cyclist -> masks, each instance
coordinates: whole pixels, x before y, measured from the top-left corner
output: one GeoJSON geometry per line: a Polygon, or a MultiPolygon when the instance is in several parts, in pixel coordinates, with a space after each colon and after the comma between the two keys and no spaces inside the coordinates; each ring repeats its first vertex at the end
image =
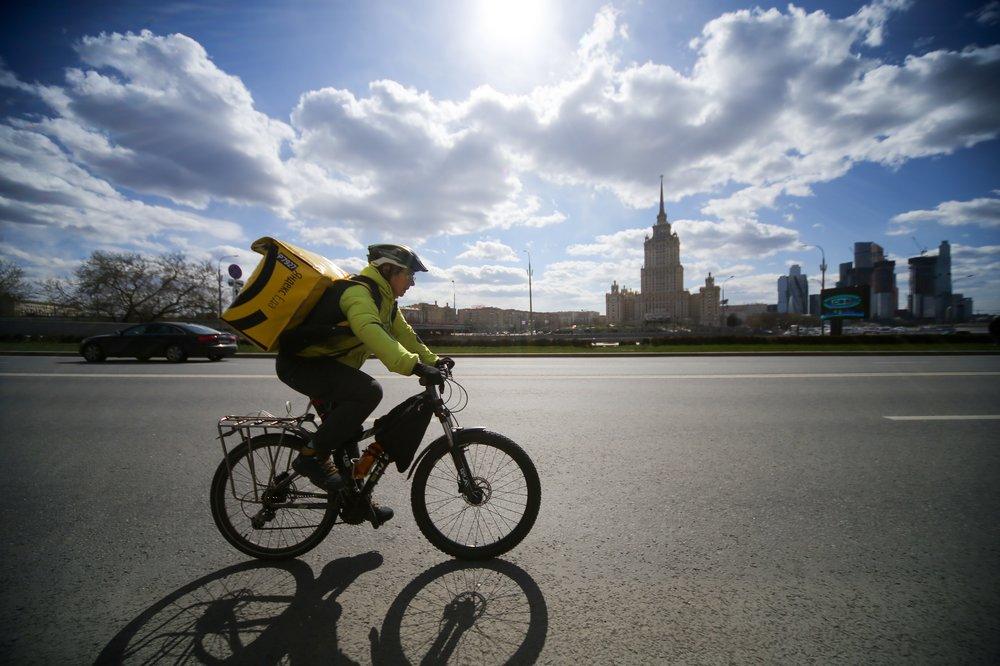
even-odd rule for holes
{"type": "MultiPolygon", "coordinates": [[[[368,247],[368,265],[349,281],[339,280],[325,292],[301,325],[282,334],[276,368],[278,378],[289,387],[313,399],[333,404],[333,408],[324,417],[309,448],[304,448],[292,463],[292,468],[318,486],[335,493],[347,484],[329,457],[332,452],[346,446],[356,446],[364,422],[382,400],[382,388],[376,380],[359,369],[371,352],[391,371],[403,375],[416,375],[439,385],[444,384],[440,368],[455,366],[452,358],[436,356],[418,337],[399,311],[397,301],[414,283],[414,273],[428,270],[411,249],[403,245],[377,244],[368,247]]],[[[393,517],[392,509],[373,504],[369,518],[375,528],[393,517]]]]}

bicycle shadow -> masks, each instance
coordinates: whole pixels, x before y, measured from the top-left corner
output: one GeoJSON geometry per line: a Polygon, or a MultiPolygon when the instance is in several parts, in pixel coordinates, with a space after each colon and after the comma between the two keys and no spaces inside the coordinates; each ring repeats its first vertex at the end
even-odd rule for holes
{"type": "MultiPolygon", "coordinates": [[[[339,649],[336,628],[343,609],[335,599],[359,577],[384,563],[380,553],[371,552],[328,562],[315,580],[310,566],[299,560],[278,563],[253,561],[230,566],[188,583],[150,606],[115,635],[96,659],[96,664],[145,663],[273,664],[356,663],[339,649]]],[[[534,580],[520,568],[503,560],[475,563],[450,560],[429,568],[408,583],[392,603],[379,631],[373,626],[369,634],[372,664],[422,663],[518,663],[535,661],[544,645],[549,625],[544,597],[534,580]]]]}
{"type": "Polygon", "coordinates": [[[314,580],[310,566],[299,560],[280,562],[251,561],[228,567],[193,581],[156,602],[133,620],[111,640],[96,659],[97,664],[168,662],[172,663],[263,664],[355,663],[344,655],[337,645],[336,625],[343,611],[336,597],[360,576],[381,566],[383,558],[377,551],[330,561],[314,580]]]}
{"type": "Polygon", "coordinates": [[[505,560],[495,560],[478,563],[450,560],[429,568],[405,587],[390,607],[380,631],[373,627],[369,634],[372,664],[517,663],[534,663],[540,655],[548,633],[548,616],[544,596],[535,581],[524,570],[505,560]]]}

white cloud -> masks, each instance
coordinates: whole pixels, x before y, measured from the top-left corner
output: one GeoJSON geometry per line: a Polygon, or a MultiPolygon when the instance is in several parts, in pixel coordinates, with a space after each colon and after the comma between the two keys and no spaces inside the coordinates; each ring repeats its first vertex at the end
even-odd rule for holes
{"type": "Polygon", "coordinates": [[[730,260],[749,259],[771,256],[780,251],[799,248],[799,236],[796,230],[778,225],[762,223],[754,220],[729,220],[719,222],[696,220],[678,220],[673,226],[681,241],[682,258],[687,252],[696,258],[725,257],[730,260]]]}
{"type": "Polygon", "coordinates": [[[80,59],[92,69],[69,68],[57,102],[47,97],[58,117],[39,120],[33,127],[60,141],[83,166],[114,184],[200,208],[215,200],[281,207],[288,204],[283,165],[279,155],[282,143],[292,138],[290,127],[255,110],[251,95],[241,81],[217,68],[199,43],[183,35],[157,36],[144,30],[138,34],[103,34],[84,38],[75,46],[80,59]]]}
{"type": "MultiPolygon", "coordinates": [[[[0,124],[0,224],[9,229],[33,227],[66,234],[70,242],[143,246],[165,249],[160,243],[170,234],[222,240],[237,240],[243,238],[242,228],[235,223],[127,199],[105,181],[94,177],[78,166],[49,138],[36,132],[0,124]]],[[[62,240],[53,234],[50,243],[62,240]]]]}
{"type": "Polygon", "coordinates": [[[966,201],[948,201],[940,203],[933,210],[915,210],[895,215],[890,221],[889,235],[903,235],[912,233],[914,226],[923,222],[931,222],[946,226],[957,226],[972,225],[989,229],[1000,227],[1000,198],[992,197],[984,197],[966,201]]]}
{"type": "Polygon", "coordinates": [[[611,234],[597,236],[594,243],[569,245],[566,250],[567,254],[573,256],[599,256],[620,259],[627,258],[642,259],[644,251],[644,240],[650,233],[650,228],[627,229],[611,234]]]}
{"type": "Polygon", "coordinates": [[[579,41],[578,56],[581,60],[589,60],[606,55],[607,49],[616,35],[624,39],[628,38],[627,27],[623,24],[617,28],[617,22],[621,13],[611,5],[604,5],[595,16],[591,29],[584,34],[579,41]]]}
{"type": "MultiPolygon", "coordinates": [[[[43,165],[11,156],[1,175],[3,224],[47,225],[95,237],[101,234],[152,247],[203,232],[223,242],[241,234],[236,225],[126,198],[125,189],[165,197],[178,204],[201,208],[215,201],[264,206],[282,217],[303,242],[355,250],[365,243],[388,238],[419,244],[435,235],[560,224],[567,216],[531,189],[534,178],[611,192],[628,206],[647,207],[657,174],[664,173],[668,198],[710,194],[701,212],[721,221],[685,220],[676,223],[687,265],[708,266],[713,255],[731,262],[765,256],[796,246],[796,230],[757,221],[758,210],[785,206],[780,197],[812,195],[812,185],[836,179],[864,160],[894,167],[918,157],[942,155],[994,138],[1000,133],[1000,45],[935,51],[890,64],[867,49],[882,43],[892,14],[909,6],[905,0],[877,0],[844,19],[796,8],[728,12],[707,23],[692,44],[694,64],[684,72],[656,62],[622,64],[614,49],[628,34],[621,11],[603,6],[578,45],[576,69],[563,79],[514,96],[483,86],[462,99],[442,99],[391,80],[374,81],[363,94],[334,88],[304,92],[286,124],[259,112],[243,81],[219,69],[196,41],[182,35],[114,34],[85,38],[76,45],[82,65],[69,71],[59,87],[23,83],[0,63],[0,87],[45,100],[52,116],[8,121],[3,128],[17,137],[50,137],[19,150],[37,153],[43,165]]],[[[571,257],[599,256],[595,270],[634,265],[642,245],[630,246],[634,229],[570,247],[571,257]]],[[[963,218],[944,204],[932,211],[911,211],[899,224],[963,218]]],[[[577,288],[542,280],[541,293],[577,298],[577,288]]],[[[502,287],[502,273],[461,276],[492,289],[502,287]]],[[[577,264],[565,261],[552,275],[577,264]]],[[[990,2],[977,16],[989,16],[990,2]]]]}
{"type": "Polygon", "coordinates": [[[880,1],[843,20],[820,12],[760,10],[727,13],[708,23],[693,45],[698,55],[690,76],[656,63],[622,66],[602,56],[584,64],[576,77],[518,98],[487,90],[473,95],[467,106],[468,118],[488,129],[524,163],[553,182],[609,189],[629,206],[648,206],[654,174],[665,173],[668,198],[715,191],[729,184],[743,185],[734,195],[709,202],[703,212],[725,218],[752,217],[760,207],[771,207],[781,195],[808,196],[814,183],[837,179],[862,160],[894,166],[916,157],[946,153],[998,136],[1000,121],[994,111],[1000,100],[994,81],[1000,76],[1000,47],[971,47],[961,52],[939,51],[905,59],[901,65],[888,64],[862,53],[863,44],[879,44],[887,18],[908,3],[880,1]]]}
{"type": "Polygon", "coordinates": [[[562,221],[566,217],[557,211],[545,211],[538,197],[525,192],[520,178],[512,171],[510,156],[483,131],[461,118],[459,107],[389,80],[371,83],[368,97],[358,98],[346,90],[326,89],[303,95],[291,118],[298,135],[293,147],[296,159],[312,167],[310,187],[296,193],[295,212],[302,218],[359,232],[388,234],[416,242],[440,233],[460,234],[514,226],[542,226],[562,221]]]}
{"type": "MultiPolygon", "coordinates": [[[[440,99],[389,80],[372,82],[365,97],[334,88],[306,92],[292,113],[291,126],[260,114],[242,81],[219,70],[199,44],[184,35],[115,34],[84,38],[76,47],[87,69],[69,69],[64,86],[47,94],[57,117],[37,121],[36,127],[63,142],[82,165],[115,185],[164,196],[188,205],[203,206],[212,200],[264,204],[301,222],[304,237],[353,247],[360,235],[391,235],[415,242],[440,234],[559,223],[566,218],[525,189],[522,173],[536,173],[552,181],[610,190],[629,206],[647,206],[654,174],[664,173],[670,199],[737,185],[734,194],[708,201],[702,212],[724,219],[754,218],[759,208],[774,207],[778,196],[809,196],[811,184],[836,179],[861,160],[897,165],[915,157],[948,153],[996,136],[1000,46],[933,52],[889,65],[863,52],[863,46],[879,44],[892,13],[907,8],[908,1],[877,1],[842,19],[797,8],[729,12],[709,22],[692,45],[697,57],[689,75],[657,63],[620,65],[610,54],[624,33],[619,10],[604,6],[580,41],[578,73],[518,97],[482,87],[463,100],[440,99]],[[293,148],[290,160],[279,158],[285,141],[293,148]]],[[[0,69],[0,83],[41,92],[0,69]]]]}
{"type": "Polygon", "coordinates": [[[779,275],[775,273],[755,273],[739,275],[726,283],[726,298],[731,305],[751,303],[775,303],[777,299],[777,282],[779,275]]]}
{"type": "Polygon", "coordinates": [[[509,246],[501,242],[494,240],[481,240],[471,244],[466,244],[466,250],[456,256],[455,259],[460,260],[483,260],[506,261],[515,262],[520,260],[518,254],[509,246]]]}
{"type": "Polygon", "coordinates": [[[1000,312],[1000,249],[1000,245],[973,246],[958,244],[952,246],[952,287],[954,293],[961,293],[965,296],[973,298],[975,311],[996,313],[1000,312]]]}
{"type": "Polygon", "coordinates": [[[506,266],[487,265],[483,266],[471,266],[459,264],[447,269],[446,273],[449,278],[464,285],[473,284],[506,285],[527,285],[527,275],[525,269],[506,266]]]}
{"type": "Polygon", "coordinates": [[[974,16],[977,22],[984,25],[994,25],[1000,22],[1000,1],[996,0],[992,0],[970,14],[974,16]]]}

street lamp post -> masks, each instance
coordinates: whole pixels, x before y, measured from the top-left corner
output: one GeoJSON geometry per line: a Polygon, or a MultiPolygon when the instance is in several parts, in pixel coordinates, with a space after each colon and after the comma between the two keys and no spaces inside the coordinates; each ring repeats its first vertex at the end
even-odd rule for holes
{"type": "Polygon", "coordinates": [[[821,272],[821,292],[825,287],[825,272],[827,269],[827,265],[825,261],[825,253],[822,247],[818,245],[814,244],[803,244],[803,247],[810,247],[818,249],[821,251],[821,262],[820,266],[821,272]]]}
{"type": "MultiPolygon", "coordinates": [[[[816,244],[803,244],[804,247],[812,247],[821,250],[821,262],[820,266],[821,272],[821,302],[822,300],[822,291],[825,290],[825,274],[827,267],[825,259],[825,253],[822,247],[816,244]]],[[[825,334],[825,326],[820,319],[821,327],[821,335],[825,334]]]]}
{"type": "Polygon", "coordinates": [[[229,255],[225,255],[219,258],[217,264],[218,295],[218,316],[221,320],[222,312],[222,286],[223,280],[221,272],[221,264],[223,260],[240,256],[236,254],[231,254],[229,255]]]}
{"type": "Polygon", "coordinates": [[[457,327],[458,324],[458,317],[457,300],[455,282],[456,281],[452,280],[451,281],[453,288],[453,299],[452,303],[454,312],[454,322],[457,327]]]}
{"type": "Polygon", "coordinates": [[[731,275],[725,278],[721,284],[721,292],[723,311],[723,325],[727,327],[727,321],[725,315],[726,310],[728,303],[727,299],[725,297],[725,286],[726,282],[727,282],[735,277],[735,275],[731,275]]]}
{"type": "Polygon", "coordinates": [[[533,327],[533,312],[532,289],[532,278],[533,272],[532,272],[530,251],[526,249],[524,251],[528,257],[528,267],[527,271],[529,284],[529,335],[533,335],[534,332],[533,327]]]}

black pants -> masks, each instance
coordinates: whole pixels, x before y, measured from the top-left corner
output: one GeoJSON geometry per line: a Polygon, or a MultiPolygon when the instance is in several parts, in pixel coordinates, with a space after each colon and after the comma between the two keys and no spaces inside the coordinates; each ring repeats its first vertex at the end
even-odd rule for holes
{"type": "Polygon", "coordinates": [[[328,453],[346,444],[356,442],[365,420],[375,410],[382,398],[382,388],[376,380],[368,375],[328,357],[302,357],[279,355],[276,362],[277,377],[286,385],[310,398],[332,401],[336,407],[323,419],[311,447],[324,453],[328,453]]]}

